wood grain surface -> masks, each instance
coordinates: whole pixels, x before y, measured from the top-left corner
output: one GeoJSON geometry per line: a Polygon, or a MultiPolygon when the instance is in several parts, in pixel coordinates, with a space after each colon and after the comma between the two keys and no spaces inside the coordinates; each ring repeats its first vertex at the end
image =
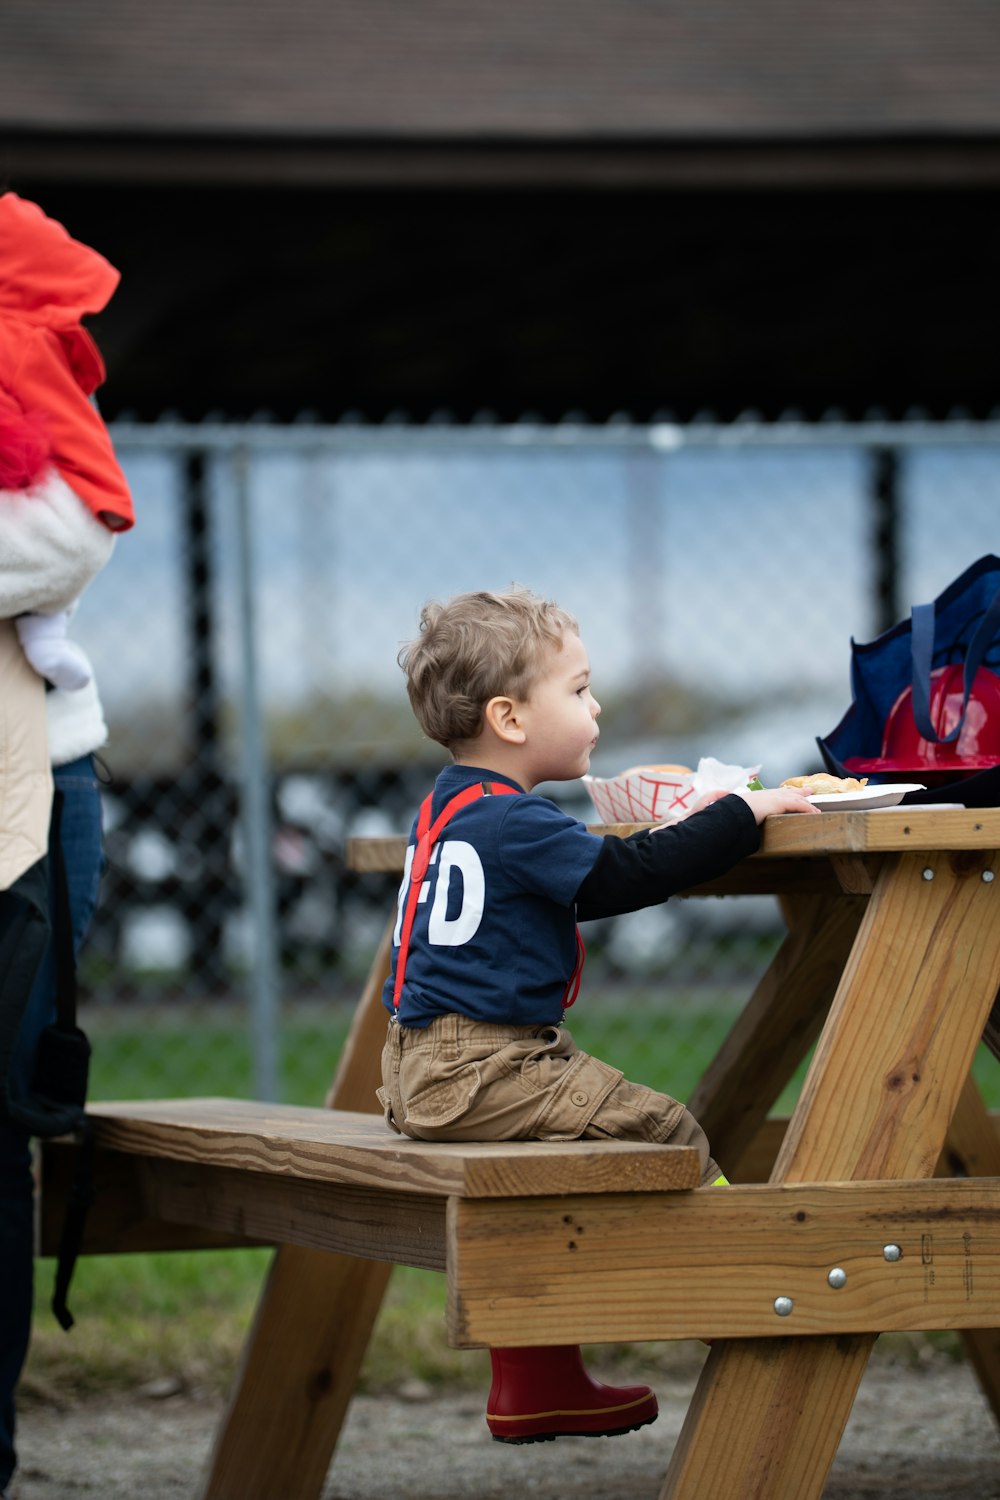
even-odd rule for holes
{"type": "MultiPolygon", "coordinates": [[[[821,816],[784,815],[768,818],[763,826],[761,848],[749,861],[759,861],[782,855],[811,856],[948,849],[987,849],[1000,847],[1000,809],[946,810],[898,807],[871,811],[824,812],[821,816]]],[[[348,839],[347,860],[349,867],[361,873],[402,873],[407,839],[402,836],[375,838],[348,839]]],[[[645,824],[591,825],[592,833],[625,836],[653,825],[645,824]]],[[[746,879],[745,861],[733,872],[736,883],[746,879]]]]}
{"type": "Polygon", "coordinates": [[[547,1344],[687,1338],[729,1339],[947,1328],[976,1329],[996,1319],[1000,1299],[1000,1199],[994,1182],[933,1179],[907,1182],[734,1187],[672,1195],[451,1203],[448,1234],[453,1258],[449,1336],[455,1344],[547,1344]],[[776,1313],[774,1300],[784,1297],[792,1304],[786,1317],[776,1313]],[[885,1246],[898,1246],[899,1259],[886,1260],[885,1246]]]}
{"type": "Polygon", "coordinates": [[[361,1112],[268,1104],[232,1099],[185,1099],[95,1104],[89,1110],[99,1145],[107,1149],[183,1162],[392,1190],[399,1193],[499,1197],[592,1191],[641,1192],[694,1188],[701,1178],[696,1148],[616,1141],[424,1143],[397,1137],[379,1117],[361,1112]]]}

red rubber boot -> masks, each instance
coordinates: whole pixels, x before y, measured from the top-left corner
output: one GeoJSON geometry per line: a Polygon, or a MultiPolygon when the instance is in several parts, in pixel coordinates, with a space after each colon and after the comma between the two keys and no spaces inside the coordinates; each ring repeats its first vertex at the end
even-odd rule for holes
{"type": "Polygon", "coordinates": [[[550,1440],[560,1436],[581,1435],[611,1436],[628,1432],[655,1421],[659,1411],[655,1394],[646,1385],[613,1387],[592,1379],[584,1366],[579,1346],[542,1347],[491,1349],[493,1379],[486,1412],[487,1426],[496,1441],[518,1444],[550,1440]]]}

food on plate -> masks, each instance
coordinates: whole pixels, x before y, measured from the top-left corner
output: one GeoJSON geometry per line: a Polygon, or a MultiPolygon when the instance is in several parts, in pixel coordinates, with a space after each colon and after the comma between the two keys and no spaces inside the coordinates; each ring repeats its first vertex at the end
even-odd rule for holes
{"type": "Polygon", "coordinates": [[[840,778],[827,773],[817,773],[809,775],[789,778],[781,782],[782,786],[795,788],[807,795],[829,795],[860,791],[867,785],[868,778],[856,778],[852,777],[840,778]]]}
{"type": "Polygon", "coordinates": [[[656,774],[667,773],[692,775],[691,768],[685,765],[663,763],[661,764],[643,764],[630,767],[620,774],[626,776],[638,774],[656,774]]]}

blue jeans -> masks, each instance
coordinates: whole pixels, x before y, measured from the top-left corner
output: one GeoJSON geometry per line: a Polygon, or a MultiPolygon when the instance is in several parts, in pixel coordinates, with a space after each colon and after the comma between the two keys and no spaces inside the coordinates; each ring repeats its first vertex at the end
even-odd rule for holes
{"type": "MultiPolygon", "coordinates": [[[[15,1467],[15,1393],[29,1344],[33,1293],[33,1186],[30,1139],[24,1132],[0,1122],[0,1490],[6,1488],[15,1467]]],[[[55,786],[63,793],[61,840],[67,878],[75,948],[78,952],[96,909],[103,859],[100,789],[90,755],[54,769],[55,786]]],[[[38,970],[22,1025],[13,1065],[15,1078],[25,1090],[30,1082],[39,1035],[55,1014],[55,962],[50,942],[38,970]]]]}

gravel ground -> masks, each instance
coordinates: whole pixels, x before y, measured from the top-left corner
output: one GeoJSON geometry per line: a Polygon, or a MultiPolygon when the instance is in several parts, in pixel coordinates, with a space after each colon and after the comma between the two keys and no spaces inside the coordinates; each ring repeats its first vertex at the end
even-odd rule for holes
{"type": "MultiPolygon", "coordinates": [[[[572,1494],[584,1500],[655,1500],[696,1378],[696,1363],[655,1380],[662,1414],[653,1426],[613,1441],[566,1440],[517,1448],[491,1442],[485,1427],[481,1395],[464,1392],[441,1398],[414,1381],[394,1396],[356,1397],[324,1491],[324,1500],[502,1500],[518,1494],[556,1500],[572,1494]]],[[[924,1367],[876,1354],[865,1377],[824,1495],[840,1500],[867,1500],[876,1495],[918,1500],[1000,1500],[1000,1435],[970,1367],[938,1358],[924,1367]]],[[[63,1406],[37,1404],[22,1413],[20,1428],[22,1466],[16,1500],[194,1500],[221,1404],[190,1393],[166,1394],[156,1387],[128,1396],[63,1406]]],[[[299,1500],[290,1489],[273,1500],[299,1500]]],[[[614,1378],[628,1378],[619,1366],[614,1378]]]]}

